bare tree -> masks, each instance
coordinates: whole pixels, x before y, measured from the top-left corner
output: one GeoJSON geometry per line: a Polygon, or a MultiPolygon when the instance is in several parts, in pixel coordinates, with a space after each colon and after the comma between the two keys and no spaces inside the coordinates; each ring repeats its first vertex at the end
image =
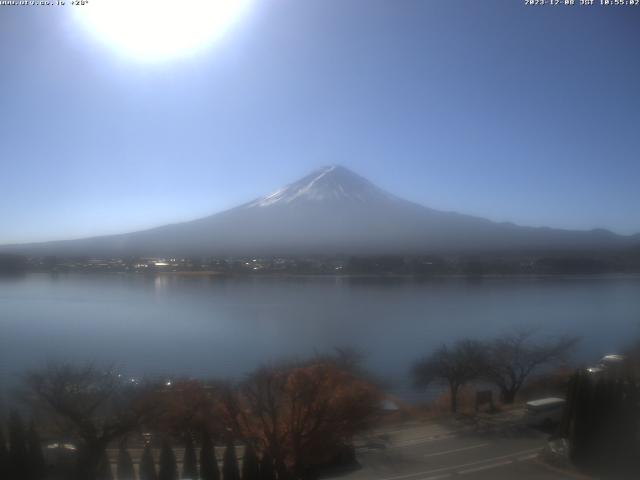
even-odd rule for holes
{"type": "Polygon", "coordinates": [[[487,359],[484,345],[480,342],[472,340],[460,340],[450,347],[443,345],[433,353],[414,364],[412,371],[415,384],[424,388],[433,383],[447,384],[450,392],[451,412],[456,413],[458,409],[458,397],[459,389],[466,384],[479,378],[484,371],[487,359]]]}
{"type": "Polygon", "coordinates": [[[367,427],[374,416],[380,400],[379,392],[370,383],[339,367],[333,362],[310,363],[296,365],[262,368],[253,373],[226,401],[230,428],[237,432],[240,437],[251,440],[263,453],[263,457],[272,458],[278,478],[306,478],[313,475],[318,468],[335,460],[351,443],[354,435],[367,427]]]}
{"type": "Polygon", "coordinates": [[[30,372],[26,378],[29,396],[35,407],[47,414],[63,433],[76,439],[79,443],[78,461],[76,476],[77,480],[94,480],[98,473],[102,455],[108,444],[135,429],[154,415],[153,409],[144,400],[148,389],[125,381],[112,370],[100,370],[91,365],[77,366],[65,364],[56,364],[37,371],[30,372]]]}
{"type": "Polygon", "coordinates": [[[488,357],[487,368],[483,374],[484,378],[499,388],[502,402],[508,404],[513,403],[518,392],[530,375],[540,368],[546,365],[559,364],[565,361],[568,355],[579,340],[577,337],[564,336],[551,341],[537,343],[533,341],[533,331],[527,330],[505,335],[489,343],[487,347],[488,357]]]}
{"type": "MultiPolygon", "coordinates": [[[[274,460],[283,458],[285,454],[285,435],[282,430],[281,423],[282,406],[285,402],[284,397],[284,391],[286,379],[279,369],[264,367],[252,373],[247,380],[236,388],[228,384],[223,397],[226,413],[226,420],[229,431],[248,442],[254,442],[274,460]]],[[[280,475],[285,476],[287,472],[279,472],[280,475]]]]}

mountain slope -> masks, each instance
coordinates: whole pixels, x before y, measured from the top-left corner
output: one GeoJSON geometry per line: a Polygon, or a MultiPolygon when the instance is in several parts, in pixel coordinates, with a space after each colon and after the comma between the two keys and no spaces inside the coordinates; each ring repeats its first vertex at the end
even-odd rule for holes
{"type": "Polygon", "coordinates": [[[341,166],[328,166],[268,195],[232,209],[198,220],[131,233],[77,240],[25,245],[4,246],[1,250],[33,254],[108,256],[227,255],[348,254],[462,253],[471,252],[511,252],[526,253],[556,251],[596,250],[622,248],[640,243],[640,237],[619,236],[605,230],[579,231],[525,227],[495,222],[472,216],[434,210],[402,199],[384,191],[362,177],[341,166]]]}

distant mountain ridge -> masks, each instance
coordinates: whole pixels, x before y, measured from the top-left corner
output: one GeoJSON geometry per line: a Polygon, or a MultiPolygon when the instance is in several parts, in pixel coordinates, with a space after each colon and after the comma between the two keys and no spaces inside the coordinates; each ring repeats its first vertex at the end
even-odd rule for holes
{"type": "Polygon", "coordinates": [[[640,235],[623,236],[601,229],[582,231],[517,226],[510,223],[499,223],[473,216],[435,210],[397,197],[344,167],[332,165],[320,169],[270,194],[234,208],[200,219],[136,232],[74,240],[3,246],[0,251],[36,255],[87,256],[121,257],[126,256],[193,256],[350,254],[397,254],[530,253],[599,251],[633,247],[640,244],[640,235]]]}

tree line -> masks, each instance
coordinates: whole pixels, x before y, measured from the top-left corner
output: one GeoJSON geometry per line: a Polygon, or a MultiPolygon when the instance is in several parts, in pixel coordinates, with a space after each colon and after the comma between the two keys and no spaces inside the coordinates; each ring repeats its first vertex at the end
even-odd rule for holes
{"type": "Polygon", "coordinates": [[[205,382],[187,379],[169,382],[149,380],[134,381],[122,377],[117,371],[88,365],[57,364],[27,373],[20,399],[23,410],[34,418],[29,428],[25,428],[18,413],[12,413],[7,423],[8,441],[0,437],[0,478],[35,480],[58,478],[68,480],[134,480],[178,480],[180,473],[184,479],[263,480],[315,479],[326,468],[348,465],[356,460],[352,441],[356,435],[369,427],[376,417],[381,400],[379,389],[356,367],[353,355],[345,350],[308,361],[260,367],[241,382],[205,382]],[[40,438],[74,446],[71,460],[51,466],[42,453],[40,438]],[[138,477],[129,451],[132,439],[142,445],[142,438],[148,438],[138,462],[138,477]],[[178,473],[177,462],[172,444],[183,448],[182,471],[178,473]],[[220,471],[213,444],[226,446],[220,471]],[[118,450],[115,472],[107,458],[107,449],[113,451],[118,450]],[[237,461],[236,446],[243,448],[242,463],[237,461]],[[158,462],[152,456],[153,446],[160,447],[158,462]]]}
{"type": "MultiPolygon", "coordinates": [[[[199,456],[192,438],[187,436],[182,462],[182,478],[179,474],[176,456],[169,440],[163,439],[157,463],[154,457],[151,445],[146,443],[138,463],[138,475],[125,441],[121,441],[118,449],[115,472],[105,449],[100,454],[94,478],[98,480],[169,480],[187,479],[216,480],[228,479],[239,480],[260,480],[264,478],[272,479],[275,477],[261,475],[257,454],[251,447],[245,449],[241,473],[234,444],[226,445],[221,471],[219,466],[211,436],[204,431],[201,441],[199,456]]],[[[0,478],[5,479],[37,480],[54,479],[67,480],[77,473],[72,465],[62,457],[57,464],[47,465],[40,436],[33,423],[25,430],[20,414],[14,411],[10,416],[8,423],[9,439],[5,441],[2,427],[0,430],[0,478]]],[[[263,472],[268,472],[268,465],[262,463],[263,472]]],[[[64,447],[60,446],[61,451],[64,452],[64,447]]]]}
{"type": "Polygon", "coordinates": [[[458,396],[462,387],[472,382],[479,381],[493,385],[498,389],[502,403],[511,405],[528,378],[534,373],[546,366],[563,363],[579,340],[577,337],[566,336],[541,342],[536,340],[532,330],[524,330],[486,341],[462,339],[450,345],[442,345],[429,355],[415,362],[411,371],[416,386],[424,388],[433,384],[447,385],[449,391],[451,412],[456,413],[458,409],[458,396]]]}

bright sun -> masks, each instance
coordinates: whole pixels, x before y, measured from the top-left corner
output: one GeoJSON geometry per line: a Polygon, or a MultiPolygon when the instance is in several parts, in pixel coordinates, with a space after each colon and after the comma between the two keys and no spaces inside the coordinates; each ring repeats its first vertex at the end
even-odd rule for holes
{"type": "Polygon", "coordinates": [[[247,8],[251,0],[92,0],[88,5],[72,8],[74,15],[90,32],[106,43],[116,48],[124,54],[143,60],[160,60],[180,56],[207,46],[222,35],[230,26],[247,8]]]}

